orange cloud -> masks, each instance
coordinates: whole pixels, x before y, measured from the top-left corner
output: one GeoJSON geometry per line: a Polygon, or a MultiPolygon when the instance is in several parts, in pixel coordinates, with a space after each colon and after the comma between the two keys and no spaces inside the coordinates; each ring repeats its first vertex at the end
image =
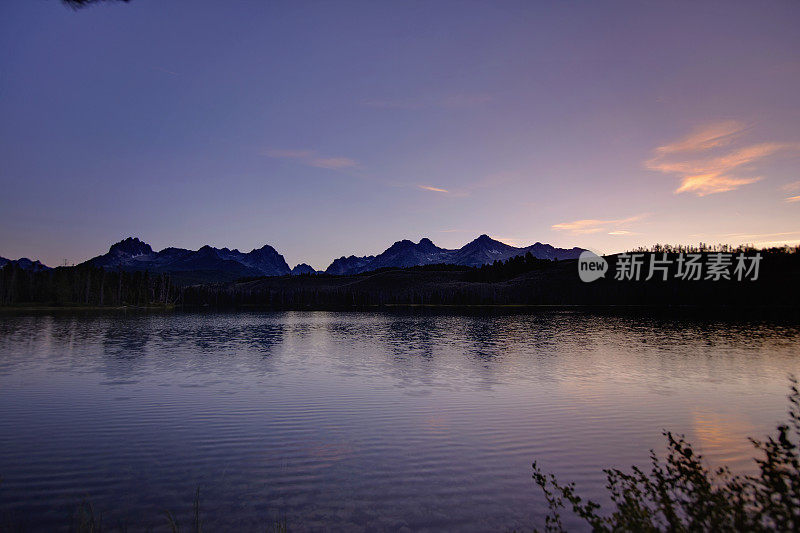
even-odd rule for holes
{"type": "Polygon", "coordinates": [[[429,191],[444,193],[449,193],[449,191],[445,189],[424,185],[418,185],[418,188],[429,191]]]}
{"type": "Polygon", "coordinates": [[[730,147],[746,129],[745,125],[736,121],[725,121],[702,126],[682,139],[656,148],[654,157],[644,163],[648,169],[675,175],[680,178],[681,182],[675,193],[693,192],[699,196],[731,191],[760,180],[761,176],[738,176],[733,173],[743,167],[754,164],[783,150],[800,150],[800,143],[759,143],[731,149],[730,147]],[[727,149],[726,153],[713,156],[704,156],[705,151],[727,149]]]}
{"type": "Polygon", "coordinates": [[[695,130],[684,138],[669,144],[656,148],[656,152],[664,154],[673,153],[698,151],[702,151],[729,144],[733,141],[734,137],[744,131],[746,127],[743,123],[731,120],[714,123],[695,128],[695,130]]]}
{"type": "Polygon", "coordinates": [[[699,196],[729,191],[734,190],[742,186],[754,183],[760,180],[760,177],[746,178],[735,178],[728,176],[710,173],[690,176],[685,176],[682,180],[681,186],[674,192],[679,193],[693,191],[699,196]]]}
{"type": "Polygon", "coordinates": [[[796,196],[794,196],[786,198],[786,201],[791,203],[800,201],[800,195],[796,196]]]}
{"type": "Polygon", "coordinates": [[[633,233],[624,229],[615,229],[630,223],[640,220],[647,215],[642,214],[622,219],[607,220],[589,219],[584,219],[552,225],[552,229],[560,231],[567,231],[575,235],[589,234],[612,230],[609,234],[614,235],[627,235],[633,233]]]}

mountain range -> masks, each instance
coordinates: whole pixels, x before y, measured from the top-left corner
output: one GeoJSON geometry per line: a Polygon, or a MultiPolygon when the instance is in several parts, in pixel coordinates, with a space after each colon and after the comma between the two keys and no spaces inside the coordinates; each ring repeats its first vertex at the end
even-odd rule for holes
{"type": "MultiPolygon", "coordinates": [[[[181,248],[169,247],[155,252],[150,245],[137,238],[129,237],[112,245],[107,253],[90,259],[86,263],[109,270],[146,271],[153,273],[168,273],[178,277],[180,283],[196,283],[230,281],[245,277],[297,275],[319,273],[312,267],[302,262],[291,269],[282,255],[269,245],[245,253],[236,249],[216,248],[207,245],[195,251],[181,248]]],[[[353,275],[385,268],[400,268],[436,264],[451,264],[474,267],[529,253],[538,259],[560,260],[577,258],[584,249],[579,248],[563,249],[538,242],[528,247],[515,247],[491,238],[484,234],[458,249],[439,248],[427,237],[417,243],[407,240],[397,241],[379,255],[342,257],[333,261],[324,272],[333,275],[353,275]]],[[[27,270],[44,270],[50,268],[37,261],[23,258],[12,262],[27,270]]],[[[11,261],[0,257],[0,267],[11,261]]]]}
{"type": "Polygon", "coordinates": [[[491,238],[484,234],[459,249],[446,249],[437,247],[429,238],[423,238],[417,243],[407,240],[398,241],[378,256],[351,256],[338,258],[326,269],[325,273],[339,275],[350,275],[390,267],[399,268],[435,264],[453,264],[465,266],[478,267],[498,260],[503,261],[515,256],[524,255],[529,252],[538,259],[561,260],[578,258],[583,249],[577,247],[569,249],[556,248],[550,245],[538,242],[528,247],[515,247],[491,238]]]}
{"type": "Polygon", "coordinates": [[[136,238],[129,237],[111,246],[107,253],[89,260],[92,265],[106,269],[119,269],[129,271],[139,271],[181,273],[194,273],[193,278],[199,281],[226,281],[242,277],[261,276],[278,276],[291,274],[291,270],[282,255],[269,245],[244,253],[236,249],[216,248],[207,245],[195,251],[186,249],[171,247],[155,252],[150,245],[136,238]]]}

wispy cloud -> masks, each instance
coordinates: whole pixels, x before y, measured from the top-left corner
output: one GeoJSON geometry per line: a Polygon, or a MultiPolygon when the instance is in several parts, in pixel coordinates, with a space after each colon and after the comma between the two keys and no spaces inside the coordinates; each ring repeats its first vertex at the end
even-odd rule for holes
{"type": "Polygon", "coordinates": [[[745,131],[746,125],[737,121],[729,120],[708,124],[695,128],[695,130],[683,138],[669,144],[656,148],[656,152],[662,154],[692,152],[704,151],[712,148],[729,145],[739,135],[745,131]]]}
{"type": "Polygon", "coordinates": [[[692,234],[688,237],[703,239],[707,242],[725,242],[733,244],[747,244],[759,247],[764,247],[794,245],[800,244],[800,231],[789,231],[787,232],[763,233],[710,233],[692,234]]]}
{"type": "Polygon", "coordinates": [[[757,247],[775,247],[792,246],[796,246],[800,245],[800,239],[794,239],[792,240],[763,241],[758,241],[750,244],[752,244],[757,247]]]}
{"type": "Polygon", "coordinates": [[[761,233],[698,233],[689,235],[687,237],[701,239],[707,242],[726,242],[739,244],[746,243],[753,243],[754,241],[763,242],[780,242],[797,240],[800,236],[800,231],[789,231],[785,232],[761,233]],[[776,238],[788,238],[780,241],[776,238]],[[773,239],[768,241],[764,239],[773,239]]]}
{"type": "Polygon", "coordinates": [[[655,156],[645,162],[645,166],[649,169],[680,177],[680,184],[675,193],[692,192],[699,196],[731,191],[760,180],[761,176],[741,176],[736,174],[743,168],[753,170],[750,166],[771,156],[782,150],[800,150],[800,143],[781,143],[773,142],[752,144],[736,147],[734,146],[747,131],[747,127],[744,123],[736,121],[725,121],[700,126],[683,138],[671,143],[655,148],[655,156]]]}
{"type": "Polygon", "coordinates": [[[494,173],[486,176],[470,183],[465,184],[455,188],[446,188],[420,184],[414,185],[419,189],[446,194],[451,197],[458,198],[468,197],[478,190],[490,189],[498,187],[520,177],[516,174],[502,173],[494,173]]]}
{"type": "Polygon", "coordinates": [[[789,232],[765,233],[760,233],[756,234],[752,233],[733,233],[727,234],[717,235],[717,237],[729,238],[746,239],[759,239],[791,236],[800,237],[800,231],[791,231],[789,232]]]}
{"type": "Polygon", "coordinates": [[[343,157],[321,157],[313,150],[293,150],[271,149],[264,152],[265,155],[271,158],[282,159],[292,159],[306,165],[319,168],[332,169],[336,170],[341,169],[357,167],[359,163],[351,158],[343,157]]]}
{"type": "Polygon", "coordinates": [[[386,99],[366,100],[361,102],[363,106],[382,109],[397,109],[414,110],[430,108],[466,108],[478,106],[489,102],[493,100],[492,96],[484,94],[453,94],[447,96],[435,98],[414,98],[386,99]]]}
{"type": "Polygon", "coordinates": [[[788,183],[782,186],[781,189],[788,192],[800,191],[800,181],[796,181],[794,182],[788,183]]]}
{"type": "Polygon", "coordinates": [[[180,76],[180,73],[169,70],[161,67],[156,66],[152,66],[151,69],[165,73],[174,76],[180,76]]]}
{"type": "Polygon", "coordinates": [[[418,188],[429,191],[443,193],[449,193],[449,191],[445,189],[426,185],[418,185],[418,188]]]}
{"type": "Polygon", "coordinates": [[[800,195],[796,196],[794,196],[786,198],[786,201],[792,203],[800,201],[800,195]]]}
{"type": "Polygon", "coordinates": [[[622,228],[627,225],[640,220],[646,216],[646,214],[642,214],[620,219],[605,220],[593,219],[584,219],[561,223],[553,225],[552,229],[560,231],[566,231],[572,234],[578,235],[598,233],[605,231],[612,235],[629,235],[634,233],[630,231],[622,228]]]}
{"type": "Polygon", "coordinates": [[[320,168],[335,169],[349,168],[357,166],[358,164],[355,160],[345,157],[334,157],[332,158],[313,158],[308,161],[309,165],[320,168]]]}
{"type": "Polygon", "coordinates": [[[745,233],[739,234],[730,234],[722,236],[724,240],[737,243],[745,243],[760,247],[783,246],[787,245],[791,246],[800,244],[800,231],[793,231],[791,232],[765,233],[761,234],[749,234],[745,233]]]}
{"type": "Polygon", "coordinates": [[[486,94],[455,94],[442,98],[439,102],[439,106],[449,108],[472,107],[481,105],[492,101],[493,97],[486,94]]]}

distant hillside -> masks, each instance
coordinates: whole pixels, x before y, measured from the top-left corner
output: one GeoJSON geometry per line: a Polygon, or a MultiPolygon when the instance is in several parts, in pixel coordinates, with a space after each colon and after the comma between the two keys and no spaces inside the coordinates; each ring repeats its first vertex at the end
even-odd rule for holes
{"type": "Polygon", "coordinates": [[[540,259],[558,260],[577,259],[584,249],[578,248],[566,249],[558,248],[538,242],[528,247],[514,247],[491,238],[484,234],[459,249],[446,249],[438,247],[429,238],[423,238],[417,243],[407,240],[398,241],[378,256],[368,256],[360,257],[354,256],[337,258],[326,270],[327,274],[342,275],[350,275],[377,270],[383,268],[401,268],[437,264],[452,264],[464,266],[477,267],[529,253],[535,258],[540,259]]]}
{"type": "Polygon", "coordinates": [[[171,273],[188,282],[229,281],[243,277],[288,275],[291,270],[281,254],[269,245],[246,253],[226,248],[219,249],[206,245],[196,251],[179,248],[166,248],[157,252],[152,249],[150,245],[136,238],[127,238],[111,246],[108,253],[94,258],[88,261],[91,265],[108,270],[139,271],[147,271],[153,273],[171,273]]]}

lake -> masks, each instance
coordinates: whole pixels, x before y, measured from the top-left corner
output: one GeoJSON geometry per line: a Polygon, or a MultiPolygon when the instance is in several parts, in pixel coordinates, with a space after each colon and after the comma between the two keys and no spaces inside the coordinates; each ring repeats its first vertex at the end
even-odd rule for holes
{"type": "Polygon", "coordinates": [[[713,463],[725,462],[740,471],[752,469],[749,436],[762,436],[786,416],[789,373],[800,374],[800,328],[796,322],[652,315],[645,312],[605,313],[565,310],[453,313],[409,310],[383,313],[275,312],[134,314],[130,313],[5,313],[0,321],[0,524],[21,524],[35,530],[66,528],[78,505],[87,500],[108,527],[126,522],[132,530],[166,527],[166,509],[186,528],[190,523],[195,490],[200,487],[200,510],[205,531],[263,530],[267,522],[285,518],[291,530],[493,531],[539,527],[546,507],[531,477],[532,460],[564,481],[575,481],[581,493],[604,502],[602,467],[647,464],[649,449],[663,450],[662,428],[684,434],[713,463]]]}

